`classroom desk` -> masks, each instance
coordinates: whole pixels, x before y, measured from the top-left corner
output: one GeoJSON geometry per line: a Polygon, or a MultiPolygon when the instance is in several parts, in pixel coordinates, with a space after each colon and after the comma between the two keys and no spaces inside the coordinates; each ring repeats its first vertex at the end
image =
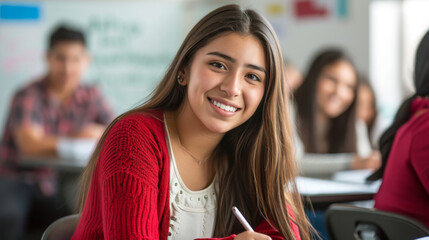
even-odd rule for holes
{"type": "Polygon", "coordinates": [[[357,201],[367,200],[371,200],[376,192],[378,191],[379,184],[377,183],[372,184],[358,183],[344,182],[332,180],[321,179],[302,177],[297,177],[297,183],[298,189],[300,193],[304,199],[309,199],[313,205],[318,204],[318,205],[335,203],[357,201]]]}
{"type": "Polygon", "coordinates": [[[76,172],[81,172],[86,166],[97,143],[97,141],[92,139],[65,139],[59,142],[59,156],[42,156],[38,157],[30,156],[21,156],[19,160],[19,166],[24,169],[27,168],[29,169],[34,168],[45,167],[54,168],[61,171],[76,172]]]}
{"type": "Polygon", "coordinates": [[[74,158],[62,158],[53,156],[39,157],[28,157],[22,156],[19,160],[19,167],[22,169],[31,169],[43,167],[52,168],[58,170],[58,182],[59,190],[60,194],[64,200],[66,206],[70,212],[74,211],[76,204],[79,187],[78,180],[83,170],[86,166],[88,161],[86,159],[82,160],[78,160],[74,158]]]}
{"type": "Polygon", "coordinates": [[[366,183],[366,178],[373,172],[370,170],[349,170],[335,173],[332,177],[332,179],[321,179],[305,177],[297,177],[297,183],[298,189],[303,199],[305,204],[310,203],[313,208],[318,209],[326,209],[331,203],[339,203],[361,201],[372,200],[374,196],[377,192],[381,184],[381,180],[371,183],[366,183]]]}
{"type": "Polygon", "coordinates": [[[80,172],[84,169],[87,164],[88,160],[78,160],[71,158],[62,158],[53,156],[39,157],[32,157],[25,156],[21,157],[20,156],[19,165],[22,168],[32,168],[47,167],[54,168],[58,170],[72,172],[80,172]]]}

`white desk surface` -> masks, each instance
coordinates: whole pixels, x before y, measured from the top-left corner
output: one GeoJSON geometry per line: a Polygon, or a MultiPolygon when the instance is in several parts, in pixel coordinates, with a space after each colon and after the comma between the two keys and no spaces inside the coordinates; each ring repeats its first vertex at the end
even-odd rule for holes
{"type": "Polygon", "coordinates": [[[53,156],[41,157],[25,157],[25,156],[20,158],[19,163],[20,167],[25,168],[51,167],[59,170],[74,171],[82,171],[86,166],[88,162],[88,160],[78,160],[70,158],[62,158],[53,156]]]}
{"type": "Polygon", "coordinates": [[[297,180],[298,189],[301,194],[310,195],[325,195],[330,194],[328,195],[341,194],[354,194],[365,193],[363,194],[370,193],[375,194],[378,190],[378,185],[342,182],[338,181],[321,179],[302,177],[298,177],[297,180]]]}
{"type": "Polygon", "coordinates": [[[380,181],[369,184],[364,182],[366,178],[371,172],[366,170],[362,171],[358,171],[346,171],[337,173],[333,178],[334,180],[311,178],[301,176],[296,178],[298,190],[302,196],[309,197],[312,202],[341,202],[350,201],[367,200],[372,199],[373,195],[377,192],[381,183],[380,181]]]}
{"type": "Polygon", "coordinates": [[[59,146],[57,150],[60,156],[45,156],[41,157],[25,156],[20,156],[19,163],[20,167],[25,168],[50,167],[62,170],[80,171],[85,168],[95,148],[97,141],[92,139],[61,139],[63,140],[58,142],[59,146]]]}

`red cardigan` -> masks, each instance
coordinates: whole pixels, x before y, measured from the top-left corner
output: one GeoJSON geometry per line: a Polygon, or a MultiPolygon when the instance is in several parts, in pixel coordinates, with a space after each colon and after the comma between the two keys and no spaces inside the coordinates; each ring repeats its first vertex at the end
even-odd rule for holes
{"type": "Polygon", "coordinates": [[[409,121],[400,127],[396,134],[387,163],[383,178],[382,184],[375,198],[375,208],[382,210],[398,213],[414,218],[429,227],[429,99],[419,98],[412,102],[410,117],[420,110],[426,109],[426,112],[420,115],[412,117],[409,121]]]}
{"type": "MultiPolygon", "coordinates": [[[[86,203],[72,240],[97,239],[167,239],[170,220],[169,197],[170,163],[166,141],[162,112],[157,110],[152,116],[143,114],[133,114],[122,119],[112,127],[105,140],[93,176],[86,203]]],[[[254,230],[268,235],[273,239],[283,239],[277,230],[273,229],[264,219],[254,230]]],[[[291,222],[296,239],[301,239],[297,225],[291,222]]],[[[233,239],[236,235],[232,235],[222,239],[233,239]]]]}

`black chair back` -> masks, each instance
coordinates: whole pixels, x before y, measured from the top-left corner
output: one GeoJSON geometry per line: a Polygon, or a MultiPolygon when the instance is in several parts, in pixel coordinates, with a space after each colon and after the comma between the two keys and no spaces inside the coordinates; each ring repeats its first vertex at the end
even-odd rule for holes
{"type": "Polygon", "coordinates": [[[332,204],[328,209],[326,213],[326,224],[331,240],[411,240],[427,236],[429,236],[429,229],[421,223],[408,217],[398,214],[378,210],[369,208],[365,208],[344,204],[332,204]]]}

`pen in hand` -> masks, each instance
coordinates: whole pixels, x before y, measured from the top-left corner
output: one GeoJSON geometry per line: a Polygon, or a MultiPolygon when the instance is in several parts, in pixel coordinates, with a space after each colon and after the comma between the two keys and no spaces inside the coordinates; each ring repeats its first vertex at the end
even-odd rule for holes
{"type": "Polygon", "coordinates": [[[246,220],[238,209],[238,208],[234,206],[233,205],[232,210],[234,214],[246,230],[249,231],[254,232],[254,230],[252,228],[246,220]]]}

